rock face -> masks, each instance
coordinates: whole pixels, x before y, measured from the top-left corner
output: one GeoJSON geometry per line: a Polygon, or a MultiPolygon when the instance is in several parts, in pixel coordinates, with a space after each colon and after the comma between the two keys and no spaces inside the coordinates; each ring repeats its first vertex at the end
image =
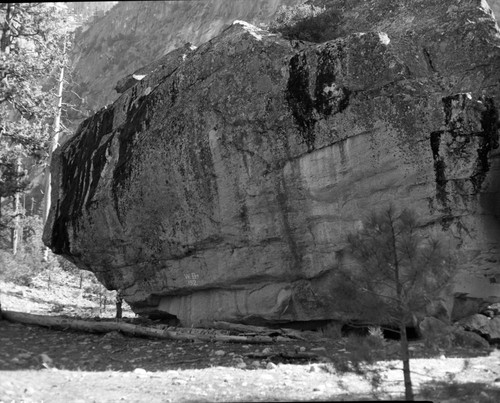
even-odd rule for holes
{"type": "Polygon", "coordinates": [[[326,2],[339,12],[338,38],[319,44],[290,42],[245,23],[235,23],[217,37],[193,50],[173,52],[111,105],[83,122],[76,134],[54,156],[52,208],[44,236],[46,244],[84,269],[93,271],[109,289],[121,288],[125,299],[138,314],[161,313],[178,317],[185,326],[207,321],[224,320],[250,323],[340,320],[336,296],[330,292],[332,278],[345,245],[346,233],[355,229],[366,212],[389,205],[416,209],[427,229],[447,237],[468,259],[455,292],[494,301],[500,296],[499,241],[500,230],[498,122],[500,99],[500,34],[490,11],[481,0],[444,1],[418,0],[351,0],[326,2]]]}

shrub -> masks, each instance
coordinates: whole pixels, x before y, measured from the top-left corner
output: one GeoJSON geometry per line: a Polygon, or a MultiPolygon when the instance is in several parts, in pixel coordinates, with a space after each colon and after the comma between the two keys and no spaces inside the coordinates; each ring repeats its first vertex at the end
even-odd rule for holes
{"type": "Polygon", "coordinates": [[[420,391],[420,395],[425,399],[430,399],[452,401],[468,401],[480,403],[492,403],[500,401],[500,391],[497,387],[480,382],[458,383],[452,379],[447,381],[432,381],[424,384],[420,391]]]}
{"type": "Polygon", "coordinates": [[[373,335],[363,336],[352,334],[346,338],[345,348],[346,352],[346,357],[341,359],[335,358],[333,364],[336,370],[341,373],[350,372],[354,372],[358,374],[364,374],[366,371],[366,366],[373,364],[377,361],[384,359],[384,339],[373,335]]]}
{"type": "Polygon", "coordinates": [[[33,277],[54,265],[54,259],[51,259],[47,262],[43,262],[43,254],[44,246],[42,242],[41,237],[43,230],[43,225],[41,217],[37,216],[23,216],[20,221],[20,225],[22,229],[22,236],[19,242],[16,255],[13,255],[10,246],[10,231],[3,231],[1,235],[3,236],[3,249],[0,249],[0,278],[5,281],[11,281],[21,285],[30,286],[33,277]]]}
{"type": "Polygon", "coordinates": [[[384,339],[383,333],[382,329],[378,326],[370,326],[368,329],[370,337],[371,336],[380,339],[384,339]]]}
{"type": "Polygon", "coordinates": [[[326,10],[323,8],[314,6],[314,5],[307,4],[303,3],[293,6],[281,6],[278,10],[273,21],[271,22],[270,26],[270,30],[278,31],[286,27],[289,27],[295,25],[304,19],[313,18],[319,15],[326,10]]]}
{"type": "Polygon", "coordinates": [[[280,7],[269,27],[270,32],[280,32],[286,39],[293,40],[303,40],[318,43],[327,41],[339,37],[339,16],[338,12],[332,9],[327,9],[308,4],[302,3],[294,6],[284,6],[280,7]]]}
{"type": "Polygon", "coordinates": [[[385,343],[383,338],[378,334],[365,336],[354,334],[349,335],[346,339],[345,348],[347,354],[343,357],[336,356],[332,360],[332,365],[335,371],[340,374],[344,374],[348,372],[352,372],[363,377],[369,381],[375,396],[383,382],[382,369],[374,365],[378,361],[385,359],[385,343]]]}

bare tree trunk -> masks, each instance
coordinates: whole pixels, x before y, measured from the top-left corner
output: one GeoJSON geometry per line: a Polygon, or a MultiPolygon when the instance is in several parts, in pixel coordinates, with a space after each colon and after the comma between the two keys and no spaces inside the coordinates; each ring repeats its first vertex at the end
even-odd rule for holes
{"type": "Polygon", "coordinates": [[[403,369],[405,392],[405,400],[410,401],[414,401],[414,398],[411,379],[410,366],[410,360],[407,335],[406,331],[405,314],[402,303],[403,299],[403,289],[401,281],[401,277],[397,249],[397,244],[393,218],[392,216],[392,212],[388,212],[391,231],[391,237],[393,253],[393,261],[394,277],[396,289],[397,303],[397,311],[399,323],[400,335],[401,359],[403,363],[403,369]]]}
{"type": "MultiPolygon", "coordinates": [[[[2,34],[0,40],[0,52],[2,53],[9,54],[12,41],[12,33],[11,26],[13,18],[13,3],[6,3],[5,20],[3,21],[2,34]]],[[[14,226],[11,230],[11,244],[13,255],[17,254],[19,239],[19,216],[20,212],[19,205],[19,194],[17,191],[13,197],[12,206],[13,204],[14,218],[14,226]]],[[[20,160],[18,159],[17,171],[19,171],[20,160]]],[[[0,79],[4,79],[3,75],[0,79]]]]}
{"type": "MultiPolygon", "coordinates": [[[[12,252],[14,256],[17,254],[20,242],[22,241],[21,236],[22,232],[20,216],[21,216],[20,196],[20,192],[18,190],[13,197],[14,224],[12,231],[12,252]]],[[[18,180],[20,176],[21,166],[21,160],[18,156],[16,164],[16,173],[18,180]]]]}
{"type": "Polygon", "coordinates": [[[410,401],[414,401],[414,397],[411,378],[410,365],[410,361],[409,348],[406,329],[406,325],[403,321],[400,325],[400,335],[401,359],[403,363],[403,369],[405,392],[405,400],[410,401]]]}
{"type": "Polygon", "coordinates": [[[13,16],[12,3],[7,3],[6,10],[6,14],[4,24],[2,28],[2,36],[0,42],[0,49],[2,53],[10,54],[10,48],[12,40],[12,35],[10,25],[11,27],[13,16]]]}
{"type": "MultiPolygon", "coordinates": [[[[50,167],[53,153],[59,144],[60,125],[62,106],[62,98],[64,78],[64,64],[62,64],[60,72],[59,83],[57,97],[57,108],[54,120],[52,141],[49,150],[49,156],[46,168],[45,175],[46,184],[45,185],[45,198],[43,219],[44,225],[46,224],[51,206],[51,178],[50,167]]],[[[44,251],[44,257],[43,259],[46,263],[48,260],[49,248],[47,246],[44,251]]],[[[64,39],[63,50],[64,54],[66,50],[66,39],[64,39]]]]}
{"type": "Polygon", "coordinates": [[[118,289],[116,294],[116,298],[115,302],[116,306],[116,319],[121,319],[122,317],[122,304],[123,300],[122,293],[120,289],[118,289]]]}

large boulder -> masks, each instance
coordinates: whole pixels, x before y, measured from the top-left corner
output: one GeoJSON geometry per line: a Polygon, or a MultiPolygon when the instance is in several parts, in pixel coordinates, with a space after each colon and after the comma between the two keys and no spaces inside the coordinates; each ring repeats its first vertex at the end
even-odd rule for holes
{"type": "Polygon", "coordinates": [[[451,335],[452,344],[457,347],[478,349],[489,348],[490,346],[489,342],[485,338],[478,334],[472,331],[467,331],[459,327],[455,327],[451,335]]]}
{"type": "Polygon", "coordinates": [[[476,298],[494,299],[500,295],[499,249],[500,229],[498,125],[500,98],[500,33],[490,10],[480,0],[451,1],[331,0],[328,7],[337,8],[339,37],[317,44],[287,40],[242,22],[235,23],[214,39],[151,70],[114,103],[83,122],[76,134],[54,154],[52,206],[44,236],[45,243],[81,268],[93,271],[108,289],[120,289],[135,312],[174,315],[186,326],[217,319],[250,323],[343,320],[331,282],[346,243],[346,233],[355,229],[366,212],[389,205],[412,208],[419,214],[426,229],[447,238],[464,253],[466,265],[454,291],[476,298]]]}
{"type": "Polygon", "coordinates": [[[467,326],[467,331],[464,326],[460,324],[451,325],[433,317],[427,317],[419,323],[419,328],[420,334],[429,348],[438,347],[450,347],[452,345],[465,348],[488,348],[489,344],[485,337],[467,326]]]}
{"type": "Polygon", "coordinates": [[[465,330],[474,332],[480,335],[493,344],[500,344],[500,317],[496,317],[492,318],[479,314],[474,314],[457,322],[457,325],[465,330]]]}

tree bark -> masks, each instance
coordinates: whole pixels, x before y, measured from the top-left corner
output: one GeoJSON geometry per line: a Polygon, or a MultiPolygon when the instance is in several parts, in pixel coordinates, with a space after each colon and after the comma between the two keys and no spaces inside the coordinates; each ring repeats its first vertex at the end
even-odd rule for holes
{"type": "Polygon", "coordinates": [[[133,336],[178,340],[192,340],[229,342],[251,344],[258,344],[282,342],[291,342],[295,340],[285,337],[251,336],[229,335],[221,334],[216,331],[205,331],[210,334],[203,334],[187,333],[193,330],[189,329],[176,328],[176,330],[167,330],[159,328],[141,326],[123,322],[111,321],[101,321],[97,322],[53,316],[36,315],[27,313],[8,311],[2,311],[3,318],[9,321],[61,329],[68,329],[96,333],[106,333],[115,331],[119,331],[125,334],[133,336]]]}
{"type": "Polygon", "coordinates": [[[410,401],[414,401],[414,397],[411,378],[410,365],[410,361],[409,348],[406,329],[406,325],[403,321],[400,325],[400,339],[401,355],[401,359],[403,363],[403,369],[405,392],[405,400],[410,401]]]}
{"type": "Polygon", "coordinates": [[[403,287],[401,281],[401,276],[397,248],[397,244],[393,218],[392,216],[392,212],[388,212],[391,229],[391,237],[393,252],[394,280],[395,280],[397,303],[397,312],[399,324],[400,334],[401,358],[403,365],[403,369],[405,392],[405,400],[410,401],[414,401],[414,398],[411,379],[410,364],[410,360],[407,335],[406,331],[405,314],[403,307],[403,287]]]}
{"type": "Polygon", "coordinates": [[[12,4],[7,2],[6,9],[6,14],[4,24],[2,28],[2,36],[0,42],[0,51],[3,53],[10,54],[10,48],[12,41],[12,35],[10,25],[12,23],[13,15],[12,4]]]}
{"type": "Polygon", "coordinates": [[[117,290],[116,299],[116,319],[121,319],[122,317],[122,307],[123,299],[121,290],[117,290]]]}
{"type": "MultiPolygon", "coordinates": [[[[19,246],[22,236],[21,222],[20,218],[21,214],[20,197],[20,193],[18,189],[13,197],[14,224],[12,231],[12,252],[14,256],[17,254],[19,246]]],[[[21,168],[21,160],[18,156],[16,164],[16,174],[17,178],[16,181],[19,181],[21,168]]]]}
{"type": "MultiPolygon", "coordinates": [[[[43,221],[44,225],[46,224],[51,206],[51,178],[50,167],[53,153],[58,146],[59,142],[60,126],[62,107],[62,99],[64,79],[64,63],[61,67],[60,72],[57,99],[57,105],[56,114],[54,118],[53,133],[49,150],[49,155],[47,165],[45,171],[45,193],[43,221]]],[[[49,254],[49,248],[45,246],[43,260],[47,263],[49,254]]],[[[63,53],[66,53],[66,39],[65,37],[63,47],[63,53]]]]}

